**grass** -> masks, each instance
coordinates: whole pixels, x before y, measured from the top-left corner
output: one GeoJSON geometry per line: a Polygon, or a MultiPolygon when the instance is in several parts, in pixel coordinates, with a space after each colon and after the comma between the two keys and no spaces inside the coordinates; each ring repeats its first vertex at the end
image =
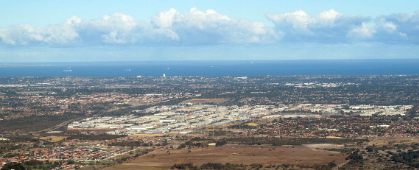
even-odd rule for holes
{"type": "Polygon", "coordinates": [[[58,142],[63,140],[67,138],[68,137],[62,136],[49,136],[47,137],[42,137],[39,139],[44,140],[50,140],[50,142],[58,142]]]}
{"type": "Polygon", "coordinates": [[[337,152],[322,150],[318,150],[302,146],[283,146],[277,147],[265,145],[256,146],[242,145],[234,145],[230,144],[219,147],[191,148],[190,153],[188,148],[178,150],[176,149],[158,149],[146,155],[141,156],[130,162],[106,168],[106,170],[120,170],[124,169],[128,170],[141,169],[149,169],[153,170],[162,169],[170,169],[171,166],[175,164],[186,163],[191,163],[195,165],[201,165],[209,162],[216,163],[249,164],[256,163],[265,165],[274,164],[278,165],[283,164],[306,165],[311,166],[316,165],[324,165],[336,160],[337,165],[345,161],[346,155],[343,155],[337,152]]]}

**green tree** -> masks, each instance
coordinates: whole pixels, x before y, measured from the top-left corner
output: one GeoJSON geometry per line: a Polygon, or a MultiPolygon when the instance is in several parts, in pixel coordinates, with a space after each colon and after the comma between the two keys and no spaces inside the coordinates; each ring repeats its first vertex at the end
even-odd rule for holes
{"type": "Polygon", "coordinates": [[[15,162],[10,162],[12,163],[8,163],[3,166],[0,170],[13,170],[11,169],[18,170],[26,170],[24,166],[19,163],[15,162]]]}

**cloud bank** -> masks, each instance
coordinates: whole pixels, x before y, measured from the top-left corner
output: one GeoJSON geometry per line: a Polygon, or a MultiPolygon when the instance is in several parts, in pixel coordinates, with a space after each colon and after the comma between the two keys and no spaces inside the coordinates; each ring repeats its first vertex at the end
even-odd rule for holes
{"type": "Polygon", "coordinates": [[[366,42],[419,44],[419,11],[412,14],[406,13],[400,13],[380,16],[375,18],[360,15],[356,16],[346,15],[331,9],[311,16],[301,10],[289,13],[277,14],[265,14],[266,18],[273,23],[274,27],[267,27],[263,22],[231,17],[216,12],[210,9],[204,11],[193,8],[187,13],[181,13],[175,9],[170,9],[166,11],[162,11],[154,16],[148,21],[138,21],[128,14],[118,13],[110,15],[105,15],[98,19],[90,20],[82,19],[76,16],[70,17],[61,23],[42,27],[35,27],[23,24],[11,27],[0,28],[0,46],[36,46],[41,45],[55,47],[60,47],[90,45],[180,45],[184,46],[199,45],[230,44],[256,44],[298,42],[333,43],[366,42]]]}
{"type": "Polygon", "coordinates": [[[284,34],[283,41],[298,41],[331,42],[342,42],[365,39],[371,38],[374,31],[364,25],[369,21],[369,18],[361,16],[350,16],[339,13],[332,9],[330,10],[324,11],[314,16],[308,16],[305,12],[300,10],[292,13],[278,14],[267,14],[266,17],[275,24],[275,29],[279,32],[283,32],[284,34]]]}

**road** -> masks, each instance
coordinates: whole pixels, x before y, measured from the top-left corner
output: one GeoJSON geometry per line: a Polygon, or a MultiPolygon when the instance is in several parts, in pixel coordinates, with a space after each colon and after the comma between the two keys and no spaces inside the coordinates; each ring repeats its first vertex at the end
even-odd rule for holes
{"type": "Polygon", "coordinates": [[[67,125],[68,124],[74,121],[85,118],[83,117],[81,118],[77,118],[68,120],[52,127],[45,129],[37,131],[31,132],[32,133],[37,133],[46,132],[53,131],[67,125]]]}
{"type": "Polygon", "coordinates": [[[331,169],[333,170],[337,170],[347,164],[350,160],[348,160],[344,162],[333,168],[331,169]]]}

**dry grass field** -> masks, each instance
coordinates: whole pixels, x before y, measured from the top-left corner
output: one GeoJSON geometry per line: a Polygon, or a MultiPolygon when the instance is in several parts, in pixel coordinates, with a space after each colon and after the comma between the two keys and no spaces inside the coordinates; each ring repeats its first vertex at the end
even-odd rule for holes
{"type": "Polygon", "coordinates": [[[63,140],[68,137],[62,136],[49,136],[47,137],[43,137],[39,139],[44,140],[50,140],[50,142],[58,142],[63,140]]]}
{"type": "Polygon", "coordinates": [[[324,165],[335,160],[337,164],[344,162],[347,156],[337,152],[333,152],[319,149],[315,149],[303,146],[281,146],[279,147],[263,145],[254,146],[244,145],[233,145],[230,144],[220,147],[192,148],[190,153],[187,148],[179,150],[175,149],[158,149],[146,155],[141,156],[130,162],[121,164],[106,168],[106,170],[135,170],[139,169],[152,170],[170,169],[171,165],[182,163],[192,163],[195,165],[201,165],[208,162],[217,163],[248,164],[257,163],[265,165],[273,164],[278,165],[283,164],[306,165],[324,165]]]}
{"type": "Polygon", "coordinates": [[[376,138],[372,138],[368,145],[372,146],[373,145],[380,146],[396,144],[407,144],[418,143],[419,139],[419,137],[378,137],[376,138]]]}

